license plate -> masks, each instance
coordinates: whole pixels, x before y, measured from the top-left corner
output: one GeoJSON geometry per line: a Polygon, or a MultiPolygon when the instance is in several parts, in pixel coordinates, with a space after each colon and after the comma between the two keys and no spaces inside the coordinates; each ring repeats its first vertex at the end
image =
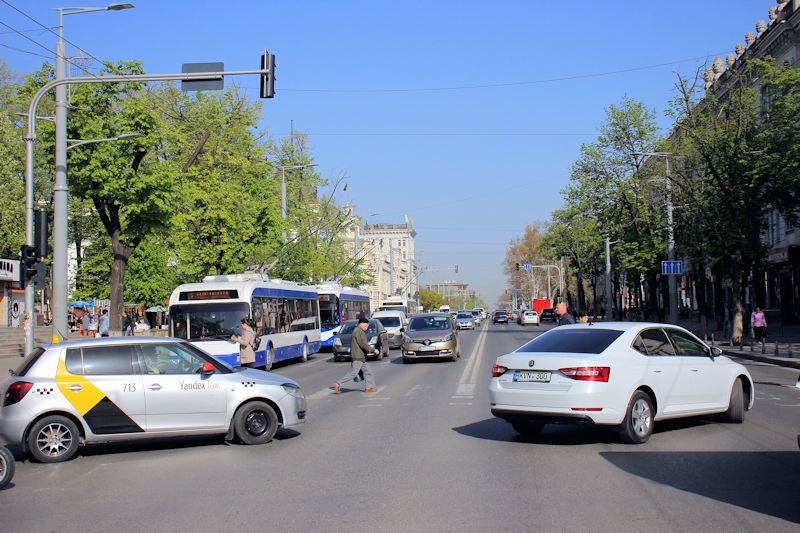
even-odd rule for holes
{"type": "Polygon", "coordinates": [[[427,352],[436,351],[436,349],[432,347],[428,346],[423,346],[421,347],[420,347],[419,351],[423,352],[427,352]]]}
{"type": "Polygon", "coordinates": [[[551,372],[547,371],[515,371],[513,379],[514,382],[549,382],[551,379],[551,372]]]}

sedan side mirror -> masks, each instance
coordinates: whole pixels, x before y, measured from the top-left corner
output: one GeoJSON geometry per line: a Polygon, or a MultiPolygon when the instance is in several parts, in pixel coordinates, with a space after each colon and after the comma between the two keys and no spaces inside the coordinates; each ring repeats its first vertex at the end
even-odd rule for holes
{"type": "Polygon", "coordinates": [[[710,355],[712,359],[713,359],[722,355],[722,350],[716,346],[712,346],[711,348],[710,346],[710,355]]]}
{"type": "Polygon", "coordinates": [[[404,333],[406,331],[404,327],[401,327],[400,330],[401,333],[404,333]]]}
{"type": "Polygon", "coordinates": [[[215,370],[214,366],[210,363],[206,361],[200,369],[199,373],[203,375],[209,375],[214,374],[215,370]]]}

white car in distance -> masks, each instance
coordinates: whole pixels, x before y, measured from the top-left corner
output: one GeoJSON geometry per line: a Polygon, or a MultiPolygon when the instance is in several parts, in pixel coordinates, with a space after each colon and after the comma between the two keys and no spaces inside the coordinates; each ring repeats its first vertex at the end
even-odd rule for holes
{"type": "Polygon", "coordinates": [[[528,325],[532,324],[538,326],[540,323],[540,319],[538,313],[535,311],[529,310],[525,310],[521,315],[518,322],[522,325],[528,325]]]}
{"type": "Polygon", "coordinates": [[[515,430],[524,436],[537,435],[547,423],[586,423],[618,426],[622,440],[629,443],[645,443],[652,434],[654,422],[667,419],[721,413],[728,422],[742,423],[747,410],[752,408],[755,396],[753,381],[746,368],[724,356],[718,348],[708,346],[685,329],[673,325],[653,323],[609,322],[561,326],[540,335],[514,352],[498,357],[493,367],[489,390],[492,414],[511,423],[515,430]]]}

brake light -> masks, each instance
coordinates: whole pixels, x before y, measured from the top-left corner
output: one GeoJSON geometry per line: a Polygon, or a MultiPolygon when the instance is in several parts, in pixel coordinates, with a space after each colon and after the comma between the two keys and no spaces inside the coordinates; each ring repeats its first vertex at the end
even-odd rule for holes
{"type": "Polygon", "coordinates": [[[17,403],[23,399],[29,391],[33,385],[31,382],[21,381],[17,381],[10,385],[4,397],[3,405],[8,406],[17,403]]]}
{"type": "Polygon", "coordinates": [[[564,375],[569,378],[580,381],[608,382],[610,373],[610,367],[572,367],[570,368],[563,368],[558,370],[564,375]]]}
{"type": "Polygon", "coordinates": [[[492,368],[492,377],[499,377],[505,373],[508,369],[507,367],[500,365],[495,364],[492,368]]]}

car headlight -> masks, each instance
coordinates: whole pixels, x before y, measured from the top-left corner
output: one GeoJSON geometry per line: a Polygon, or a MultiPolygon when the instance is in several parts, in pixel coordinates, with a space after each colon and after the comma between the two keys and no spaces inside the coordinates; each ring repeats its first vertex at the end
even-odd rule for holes
{"type": "Polygon", "coordinates": [[[455,339],[455,335],[451,333],[451,334],[443,338],[440,342],[449,342],[455,339]]]}
{"type": "Polygon", "coordinates": [[[373,345],[377,343],[377,337],[371,337],[369,340],[369,344],[373,345]]]}
{"type": "Polygon", "coordinates": [[[339,337],[335,337],[333,344],[336,346],[341,346],[342,344],[342,342],[340,338],[339,337]]]}
{"type": "Polygon", "coordinates": [[[298,385],[291,383],[285,383],[281,385],[281,386],[285,392],[297,398],[304,398],[302,391],[298,385]]]}
{"type": "Polygon", "coordinates": [[[403,342],[405,343],[409,343],[414,342],[413,339],[406,335],[403,335],[403,342]]]}

